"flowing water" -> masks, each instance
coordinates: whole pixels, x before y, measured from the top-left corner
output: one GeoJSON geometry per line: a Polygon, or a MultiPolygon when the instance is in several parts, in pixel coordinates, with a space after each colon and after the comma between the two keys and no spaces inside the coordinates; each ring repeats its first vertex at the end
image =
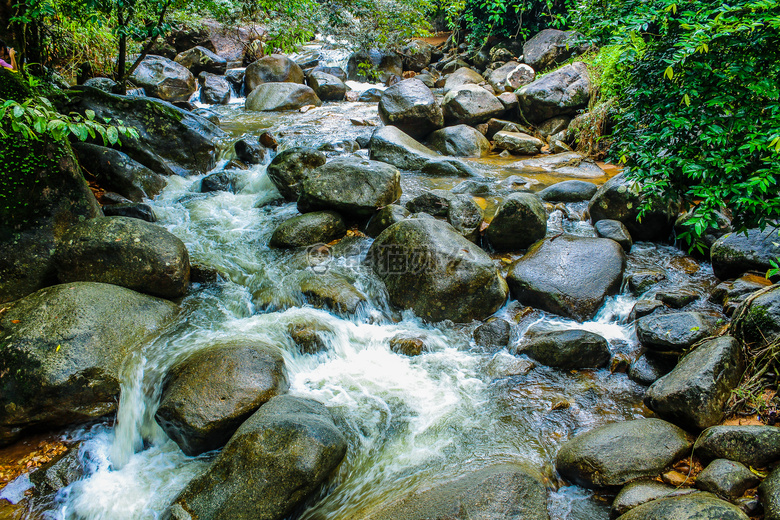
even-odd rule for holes
{"type": "MultiPolygon", "coordinates": [[[[549,508],[552,519],[608,519],[608,503],[586,490],[560,486],[554,471],[554,457],[561,443],[576,433],[610,422],[644,416],[642,387],[631,382],[625,374],[604,370],[563,371],[540,366],[502,350],[489,352],[470,339],[476,325],[427,324],[409,312],[399,313],[390,308],[382,285],[362,263],[360,255],[371,240],[357,236],[343,240],[351,247],[335,247],[331,267],[348,277],[369,301],[354,315],[339,315],[312,307],[291,291],[292,281],[303,271],[314,277],[304,252],[274,250],[267,245],[275,226],[297,213],[295,204],[281,202],[262,165],[242,172],[237,193],[198,193],[202,176],[170,178],[167,188],[151,203],[160,223],[185,242],[193,262],[222,272],[223,283],[198,286],[183,301],[181,318],[128,362],[125,370],[117,420],[69,433],[72,440],[81,440],[79,451],[86,477],[58,493],[54,503],[46,503],[44,518],[63,520],[141,520],[158,518],[188,481],[206,469],[213,454],[192,458],[184,455],[154,421],[161,383],[168,368],[202,348],[226,341],[276,345],[283,351],[293,394],[318,399],[332,410],[349,443],[347,456],[322,496],[298,517],[304,519],[350,520],[425,483],[498,462],[522,462],[541,470],[550,486],[549,508]],[[327,348],[319,354],[301,354],[288,335],[289,326],[306,323],[320,331],[327,348]],[[424,339],[427,351],[417,358],[391,353],[388,340],[400,333],[424,339]]],[[[376,104],[350,103],[329,104],[303,113],[270,114],[245,112],[239,102],[218,109],[223,127],[237,137],[272,130],[283,147],[343,142],[369,136],[373,127],[353,124],[350,119],[378,125],[376,104]]],[[[625,293],[609,299],[595,319],[583,324],[542,314],[529,314],[514,301],[498,312],[513,325],[512,342],[516,344],[530,325],[540,321],[552,328],[583,328],[606,336],[614,352],[634,355],[638,344],[628,316],[635,299],[625,293]]],[[[683,279],[673,260],[683,255],[672,248],[639,243],[629,262],[634,266],[654,265],[667,270],[670,285],[683,279]]],[[[456,186],[462,179],[434,178],[403,172],[404,201],[425,188],[456,186]]],[[[474,162],[489,182],[499,184],[514,173],[497,158],[474,162]]],[[[590,225],[567,220],[560,209],[550,216],[550,234],[562,231],[593,236],[590,225]]],[[[712,276],[705,265],[696,276],[683,278],[701,289],[712,276]]],[[[527,178],[535,189],[558,180],[527,178]]],[[[578,215],[584,209],[571,204],[566,213],[578,215]]]]}

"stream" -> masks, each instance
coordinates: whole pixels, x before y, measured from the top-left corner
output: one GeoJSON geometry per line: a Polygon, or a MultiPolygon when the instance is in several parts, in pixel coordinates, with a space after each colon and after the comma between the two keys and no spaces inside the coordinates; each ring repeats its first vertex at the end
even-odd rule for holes
{"type": "MultiPolygon", "coordinates": [[[[476,324],[427,323],[410,313],[391,308],[382,284],[361,259],[371,240],[356,233],[332,248],[329,267],[347,276],[369,301],[353,315],[334,314],[294,299],[285,280],[309,266],[305,252],[270,248],[267,243],[276,226],[297,213],[296,204],[280,202],[279,194],[266,175],[266,164],[241,171],[236,192],[200,193],[201,176],[169,178],[167,187],[151,204],[160,224],[185,242],[192,262],[217,270],[226,279],[220,283],[197,285],[183,301],[179,319],[126,365],[116,423],[101,423],[69,432],[68,440],[81,441],[78,454],[87,476],[59,492],[53,502],[39,505],[38,514],[49,520],[143,520],[159,518],[187,482],[207,468],[215,453],[186,457],[153,420],[166,370],[182,359],[219,341],[277,345],[284,354],[292,394],[313,398],[329,406],[348,441],[348,454],[320,498],[294,518],[302,520],[344,520],[355,519],[421,486],[498,462],[519,462],[542,471],[550,488],[548,509],[552,520],[608,520],[610,501],[578,487],[564,487],[555,474],[554,459],[560,444],[575,434],[606,423],[646,416],[650,412],[641,404],[645,388],[629,380],[623,371],[598,370],[564,371],[535,364],[525,357],[483,348],[471,339],[476,324]],[[295,324],[314,325],[328,347],[318,354],[302,354],[287,332],[295,324]],[[418,357],[407,357],[390,351],[389,340],[400,333],[423,339],[427,350],[418,357]]],[[[240,100],[212,109],[220,115],[221,127],[237,138],[269,130],[279,141],[280,147],[329,145],[335,151],[346,142],[368,137],[379,122],[376,103],[330,102],[303,113],[247,113],[240,100]]],[[[593,320],[582,324],[536,311],[530,313],[515,301],[510,301],[496,314],[513,324],[510,344],[516,344],[531,325],[543,320],[549,328],[577,328],[596,332],[609,340],[612,353],[634,359],[639,347],[629,314],[636,300],[626,291],[608,300],[593,320]]],[[[688,285],[703,295],[714,276],[705,263],[695,275],[686,274],[678,266],[683,253],[671,247],[638,242],[629,256],[629,270],[651,266],[667,271],[666,286],[688,285]]],[[[403,203],[428,188],[452,189],[464,179],[431,177],[402,171],[403,203]]],[[[491,183],[519,182],[510,159],[494,156],[469,162],[491,183]]],[[[595,237],[593,228],[584,221],[570,221],[558,209],[550,215],[548,234],[563,232],[595,237]]],[[[535,191],[566,178],[524,174],[525,187],[535,191]]],[[[489,216],[501,199],[487,196],[478,200],[489,216]]],[[[570,215],[581,215],[583,203],[567,205],[570,215]]],[[[519,255],[494,257],[504,267],[519,255]]],[[[223,157],[217,171],[231,158],[223,157]]]]}

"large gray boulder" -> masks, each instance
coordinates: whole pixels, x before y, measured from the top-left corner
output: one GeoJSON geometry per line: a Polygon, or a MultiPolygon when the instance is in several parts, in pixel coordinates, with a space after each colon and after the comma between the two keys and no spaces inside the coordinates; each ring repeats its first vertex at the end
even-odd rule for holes
{"type": "Polygon", "coordinates": [[[283,55],[277,54],[272,54],[263,57],[247,66],[244,77],[247,92],[251,92],[260,85],[266,83],[282,83],[286,82],[304,84],[304,75],[303,71],[294,61],[283,55]]]}
{"type": "Polygon", "coordinates": [[[579,109],[585,107],[589,101],[591,86],[586,64],[580,62],[576,62],[546,75],[523,87],[517,92],[521,111],[527,120],[533,123],[540,123],[555,116],[573,114],[579,109]]]}
{"type": "Polygon", "coordinates": [[[323,101],[339,101],[343,100],[348,89],[344,82],[340,78],[324,72],[318,71],[313,71],[307,78],[308,84],[314,91],[319,99],[323,101]]]}
{"type": "Polygon", "coordinates": [[[420,72],[431,64],[433,47],[430,43],[419,40],[412,40],[409,44],[404,47],[401,52],[403,65],[404,70],[410,70],[416,72],[420,72]]]}
{"type": "Polygon", "coordinates": [[[756,487],[762,480],[744,465],[738,462],[725,459],[716,459],[707,466],[696,478],[696,487],[702,490],[711,492],[719,496],[726,497],[732,500],[741,497],[748,489],[756,487]]]}
{"type": "Polygon", "coordinates": [[[649,210],[644,212],[640,223],[639,214],[645,200],[642,194],[640,186],[627,179],[624,174],[619,174],[608,181],[600,188],[590,201],[588,208],[592,223],[605,219],[617,220],[623,223],[628,229],[632,237],[636,241],[646,240],[653,241],[663,241],[668,239],[680,209],[679,201],[658,201],[653,203],[649,210]]]}
{"type": "Polygon", "coordinates": [[[618,486],[642,477],[655,477],[668,466],[688,453],[692,445],[685,432],[678,427],[659,419],[638,419],[629,421],[608,424],[578,435],[567,441],[560,449],[556,458],[556,468],[564,478],[584,487],[593,488],[618,486]]]}
{"type": "Polygon", "coordinates": [[[167,184],[164,178],[120,151],[98,145],[81,142],[75,142],[73,147],[83,168],[95,176],[103,187],[120,194],[133,201],[138,202],[155,197],[167,184]]]}
{"type": "Polygon", "coordinates": [[[284,150],[276,155],[267,168],[267,175],[285,199],[293,202],[297,201],[300,195],[302,181],[314,169],[325,164],[326,156],[321,152],[313,148],[295,147],[284,150]]]}
{"type": "Polygon", "coordinates": [[[685,356],[671,372],[654,383],[648,390],[644,400],[645,404],[660,417],[688,429],[701,430],[719,423],[724,418],[724,406],[741,379],[745,368],[745,362],[741,347],[735,339],[729,336],[723,336],[706,342],[685,356]]]}
{"type": "Polygon", "coordinates": [[[658,352],[671,352],[679,354],[694,344],[711,335],[715,330],[717,321],[715,317],[698,312],[679,312],[667,314],[646,316],[637,320],[637,335],[643,347],[658,352]]]}
{"type": "Polygon", "coordinates": [[[124,125],[136,129],[139,134],[139,138],[121,136],[121,151],[158,174],[182,176],[207,173],[215,167],[220,148],[220,142],[228,135],[215,125],[203,118],[165,102],[145,97],[111,95],[99,90],[86,87],[79,87],[58,100],[58,108],[65,113],[73,111],[83,114],[88,110],[94,111],[98,120],[106,118],[123,121],[124,125]]]}
{"type": "Polygon", "coordinates": [[[48,429],[98,418],[116,410],[120,386],[120,375],[124,360],[152,335],[160,331],[178,312],[179,307],[170,302],[148,296],[114,285],[86,282],[75,282],[45,288],[6,306],[7,311],[0,315],[0,325],[4,338],[0,348],[0,446],[12,442],[29,429],[48,429]]]}
{"type": "Polygon", "coordinates": [[[308,105],[321,106],[322,103],[312,88],[301,84],[288,82],[278,83],[267,82],[260,85],[253,90],[247,97],[245,103],[246,109],[252,111],[273,111],[296,110],[308,105]]]}
{"type": "Polygon", "coordinates": [[[204,73],[201,77],[203,78],[200,95],[200,102],[208,104],[227,104],[231,96],[231,89],[230,84],[224,76],[220,76],[208,73],[204,73]]]}
{"type": "Polygon", "coordinates": [[[645,503],[632,509],[620,517],[616,520],[744,520],[748,520],[748,516],[741,510],[735,506],[708,493],[698,493],[668,498],[662,498],[645,503]]]}
{"type": "Polygon", "coordinates": [[[347,444],[327,408],[313,400],[283,395],[271,399],[242,424],[206,472],[190,482],[174,501],[167,513],[175,520],[211,519],[216,520],[280,520],[286,517],[314,493],[340,463],[346,452],[347,444]]]}
{"type": "Polygon", "coordinates": [[[706,462],[718,459],[727,459],[739,462],[748,466],[763,467],[780,460],[780,428],[760,425],[721,425],[710,427],[703,432],[697,442],[697,452],[700,458],[706,462]]]}
{"type": "Polygon", "coordinates": [[[490,142],[478,131],[472,127],[465,125],[455,125],[437,130],[430,135],[428,140],[430,147],[440,152],[444,155],[462,157],[481,157],[487,155],[490,151],[490,142]]]}
{"type": "Polygon", "coordinates": [[[430,89],[419,79],[411,78],[395,84],[384,91],[379,102],[379,115],[384,124],[396,126],[409,135],[416,138],[422,138],[445,125],[442,110],[430,89]]]}
{"type": "Polygon", "coordinates": [[[493,248],[498,251],[518,251],[526,248],[545,237],[547,230],[547,213],[540,199],[536,195],[528,193],[514,193],[506,197],[498,209],[487,230],[486,237],[493,248]]]}
{"type": "Polygon", "coordinates": [[[467,322],[473,319],[483,319],[495,312],[505,302],[507,291],[506,284],[489,256],[481,249],[462,236],[448,223],[428,218],[407,219],[391,225],[378,236],[370,248],[368,256],[373,269],[386,286],[392,303],[400,308],[411,308],[422,318],[433,321],[449,319],[458,322],[467,322]]]}
{"type": "Polygon", "coordinates": [[[605,338],[597,334],[583,330],[536,330],[532,327],[524,338],[517,352],[525,354],[544,365],[565,369],[576,369],[601,368],[609,363],[611,356],[608,342],[605,338]]]}
{"type": "Polygon", "coordinates": [[[712,246],[710,252],[710,257],[715,276],[722,280],[738,277],[748,271],[757,271],[763,274],[772,267],[770,262],[776,260],[780,255],[780,246],[776,245],[780,242],[780,235],[776,228],[768,227],[764,230],[756,229],[747,230],[746,233],[729,233],[718,239],[712,246]]]}
{"type": "Polygon", "coordinates": [[[346,233],[345,223],[339,214],[331,211],[321,211],[308,213],[290,218],[278,226],[274,232],[269,243],[273,247],[293,248],[312,245],[320,243],[328,243],[336,239],[342,238],[346,233]]]}
{"type": "Polygon", "coordinates": [[[512,295],[522,303],[580,321],[588,320],[594,316],[608,295],[616,294],[621,285],[626,258],[622,249],[615,241],[607,239],[579,237],[564,235],[538,242],[520,259],[511,266],[507,278],[512,295]]]}
{"type": "Polygon", "coordinates": [[[197,83],[195,76],[185,67],[169,59],[159,56],[147,55],[129,78],[130,82],[144,89],[147,95],[171,102],[178,101],[187,101],[192,94],[196,91],[197,83]]]}
{"type": "Polygon", "coordinates": [[[534,155],[539,154],[544,144],[541,140],[528,134],[521,132],[514,132],[503,130],[496,133],[493,137],[496,148],[505,150],[522,155],[534,155]]]}
{"type": "Polygon", "coordinates": [[[477,85],[484,83],[485,79],[482,75],[470,68],[466,67],[462,67],[447,76],[444,86],[444,90],[445,94],[455,89],[465,85],[477,85]]]}
{"type": "Polygon", "coordinates": [[[62,282],[84,281],[110,283],[163,298],[175,298],[185,295],[188,289],[190,274],[189,256],[186,248],[181,240],[160,226],[137,219],[125,217],[101,217],[82,222],[70,228],[63,236],[54,255],[58,276],[62,282]]]}
{"type": "Polygon", "coordinates": [[[210,50],[201,46],[196,46],[177,55],[174,61],[188,69],[196,77],[202,72],[206,72],[217,75],[224,75],[227,69],[227,61],[210,50]]]}
{"type": "Polygon", "coordinates": [[[512,73],[520,64],[514,61],[510,61],[488,73],[487,80],[488,82],[494,90],[497,95],[507,91],[513,91],[516,89],[507,88],[507,79],[510,73],[512,73]]]}
{"type": "Polygon", "coordinates": [[[286,393],[289,387],[283,359],[277,348],[259,345],[224,344],[212,346],[187,358],[170,369],[166,377],[159,406],[155,416],[156,421],[187,455],[192,456],[222,447],[230,438],[242,423],[262,405],[277,395],[286,393]]]}
{"type": "Polygon", "coordinates": [[[427,483],[425,489],[407,494],[402,498],[385,505],[380,506],[366,515],[362,520],[406,520],[463,518],[489,520],[548,520],[547,503],[547,493],[543,478],[538,472],[515,464],[497,464],[475,471],[467,473],[451,481],[440,483],[427,483]]]}
{"type": "Polygon", "coordinates": [[[400,172],[394,167],[385,163],[352,157],[345,157],[335,159],[311,171],[302,181],[298,208],[302,213],[320,210],[333,210],[345,215],[359,218],[372,216],[378,209],[393,203],[401,197],[400,172]]]}
{"type": "Polygon", "coordinates": [[[594,179],[606,177],[606,173],[592,160],[578,153],[569,151],[535,158],[522,160],[512,164],[512,169],[517,171],[522,174],[545,174],[557,176],[581,179],[594,179]]]}
{"type": "Polygon", "coordinates": [[[582,35],[573,31],[562,31],[555,29],[544,29],[523,44],[523,61],[535,70],[541,71],[566,61],[571,57],[583,53],[586,47],[577,45],[577,41],[582,35]]]}
{"type": "Polygon", "coordinates": [[[592,182],[577,180],[569,180],[560,182],[552,185],[539,192],[538,195],[542,200],[550,202],[579,202],[589,200],[594,196],[598,189],[598,186],[592,182]]]}
{"type": "Polygon", "coordinates": [[[486,122],[490,119],[498,117],[505,112],[504,105],[497,97],[478,85],[468,84],[456,88],[448,92],[442,100],[442,107],[447,125],[460,124],[474,125],[486,122]]]}
{"type": "Polygon", "coordinates": [[[410,211],[400,205],[392,204],[383,208],[373,215],[366,226],[366,234],[374,239],[389,226],[406,218],[410,215],[410,211]]]}

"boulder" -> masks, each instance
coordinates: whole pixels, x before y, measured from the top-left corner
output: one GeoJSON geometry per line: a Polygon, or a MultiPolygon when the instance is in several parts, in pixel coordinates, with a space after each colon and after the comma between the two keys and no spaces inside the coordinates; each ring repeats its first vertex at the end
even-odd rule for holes
{"type": "Polygon", "coordinates": [[[680,354],[694,344],[713,334],[715,330],[717,319],[712,316],[696,312],[679,312],[668,314],[646,316],[639,319],[636,324],[639,341],[646,348],[658,352],[672,352],[680,354]]]}
{"type": "Polygon", "coordinates": [[[557,116],[540,123],[537,127],[537,129],[542,136],[546,138],[560,133],[566,130],[571,122],[572,118],[568,116],[557,116]]]}
{"type": "Polygon", "coordinates": [[[674,497],[698,492],[689,488],[681,488],[679,489],[655,480],[640,479],[626,484],[615,497],[612,504],[610,518],[616,518],[626,513],[630,510],[638,506],[656,499],[674,497]]]}
{"type": "Polygon", "coordinates": [[[747,274],[735,280],[722,282],[715,287],[710,294],[709,301],[722,305],[727,316],[732,316],[737,307],[747,299],[750,295],[773,285],[771,281],[760,275],[751,274],[747,274]]]}
{"type": "Polygon", "coordinates": [[[525,64],[519,64],[512,69],[506,76],[504,83],[504,90],[514,93],[518,89],[525,85],[532,83],[535,80],[536,74],[533,68],[525,64]]]}
{"type": "Polygon", "coordinates": [[[776,468],[764,481],[759,487],[759,495],[764,508],[764,520],[780,520],[780,468],[776,468]]]}
{"type": "Polygon", "coordinates": [[[634,240],[664,241],[668,239],[680,208],[679,201],[656,201],[642,216],[641,223],[638,219],[640,209],[645,201],[639,186],[626,178],[624,174],[619,174],[608,181],[602,186],[590,201],[588,208],[592,223],[605,219],[618,220],[626,226],[634,240]]]}
{"type": "Polygon", "coordinates": [[[412,40],[409,44],[404,47],[401,52],[403,65],[404,70],[419,72],[428,67],[431,63],[433,46],[429,43],[419,40],[412,40]]]}
{"type": "Polygon", "coordinates": [[[301,68],[292,60],[286,56],[278,54],[272,54],[263,57],[246,67],[244,78],[245,86],[247,92],[251,92],[261,85],[267,83],[283,83],[287,82],[300,84],[304,84],[304,74],[301,68]]]}
{"type": "Polygon", "coordinates": [[[286,200],[294,202],[298,200],[301,190],[301,184],[305,177],[315,169],[325,164],[326,158],[323,153],[312,148],[295,147],[282,151],[276,155],[267,168],[267,175],[286,200]]]}
{"type": "Polygon", "coordinates": [[[429,88],[418,79],[412,78],[400,82],[386,89],[379,102],[379,115],[384,124],[396,126],[407,134],[415,138],[421,138],[444,125],[442,110],[429,88]]]}
{"type": "Polygon", "coordinates": [[[449,211],[451,202],[455,197],[449,190],[426,190],[406,203],[406,209],[413,213],[426,213],[433,216],[440,217],[446,217],[449,211]]]}
{"type": "Polygon", "coordinates": [[[242,95],[244,91],[245,68],[235,68],[231,69],[227,69],[224,75],[229,82],[233,88],[233,91],[240,95],[242,95]]]}
{"type": "Polygon", "coordinates": [[[472,169],[460,160],[440,156],[393,125],[379,128],[375,131],[368,145],[371,160],[381,161],[406,170],[416,170],[435,175],[471,176],[475,175],[472,169]]]}
{"type": "Polygon", "coordinates": [[[307,78],[308,84],[314,91],[319,99],[325,101],[342,101],[348,89],[342,80],[337,77],[327,73],[318,71],[313,71],[307,78]]]}
{"type": "Polygon", "coordinates": [[[780,338],[780,286],[774,285],[752,294],[742,302],[734,313],[734,317],[731,328],[736,338],[743,342],[751,345],[760,346],[768,345],[780,338]]]}
{"type": "Polygon", "coordinates": [[[196,90],[197,84],[195,77],[187,68],[169,59],[159,56],[147,55],[129,78],[130,82],[142,88],[148,96],[156,97],[168,102],[181,101],[187,101],[196,90]]]}
{"type": "Polygon", "coordinates": [[[389,226],[406,218],[410,215],[410,211],[402,206],[391,204],[379,210],[368,222],[366,228],[366,234],[374,239],[389,226]]]}
{"type": "Polygon", "coordinates": [[[245,103],[245,109],[252,111],[273,111],[296,110],[308,105],[320,106],[322,103],[312,88],[296,83],[278,83],[268,82],[260,85],[251,92],[247,97],[245,103]]]}
{"type": "Polygon", "coordinates": [[[405,494],[402,498],[375,508],[360,519],[367,520],[409,520],[430,519],[453,519],[457,518],[501,520],[548,520],[547,503],[547,492],[542,475],[537,472],[516,464],[495,464],[479,470],[468,472],[450,481],[429,483],[422,489],[405,494]]]}
{"type": "Polygon", "coordinates": [[[120,371],[127,356],[176,316],[179,308],[171,302],[148,296],[114,285],[86,282],[76,282],[48,287],[5,306],[7,310],[0,317],[4,338],[0,350],[0,445],[11,443],[29,429],[48,429],[91,420],[115,411],[120,389],[120,371]]]}
{"type": "Polygon", "coordinates": [[[339,79],[343,82],[347,82],[347,77],[346,73],[342,68],[333,66],[318,65],[306,73],[310,74],[316,72],[322,72],[330,75],[335,77],[339,79]]]}
{"type": "Polygon", "coordinates": [[[586,47],[578,46],[577,41],[583,36],[573,31],[562,31],[555,29],[544,29],[523,44],[523,61],[534,69],[541,71],[566,61],[571,57],[583,53],[586,47]]]}
{"type": "Polygon", "coordinates": [[[506,284],[490,258],[485,252],[462,236],[448,223],[432,219],[408,219],[391,225],[380,234],[370,248],[368,258],[375,272],[386,285],[391,303],[402,308],[412,308],[417,315],[432,321],[451,320],[461,322],[484,318],[495,312],[505,302],[507,291],[506,284]]]}
{"type": "Polygon", "coordinates": [[[205,73],[203,76],[203,82],[201,87],[200,98],[201,103],[212,104],[228,104],[231,96],[231,89],[230,84],[224,76],[218,76],[213,74],[205,73]]]}
{"type": "Polygon", "coordinates": [[[444,86],[444,92],[447,93],[455,89],[465,85],[479,85],[485,82],[485,78],[477,72],[468,67],[462,67],[447,76],[444,86]]]}
{"type": "Polygon", "coordinates": [[[506,91],[514,91],[516,88],[507,87],[507,79],[511,73],[515,71],[520,64],[514,61],[510,61],[488,73],[487,80],[497,95],[506,91]]]}
{"type": "Polygon", "coordinates": [[[442,108],[447,125],[460,124],[473,125],[486,122],[492,118],[499,117],[504,111],[504,105],[492,94],[478,85],[467,84],[456,88],[448,92],[442,100],[442,108]]]}
{"type": "Polygon", "coordinates": [[[668,373],[674,368],[674,362],[665,356],[659,356],[649,351],[644,353],[631,364],[628,373],[628,378],[637,383],[645,386],[649,386],[668,373]]]}
{"type": "Polygon", "coordinates": [[[118,193],[135,202],[153,198],[160,193],[166,184],[165,179],[148,168],[137,162],[124,153],[113,149],[83,142],[75,142],[73,147],[83,168],[98,179],[102,187],[118,193]]]}
{"type": "Polygon", "coordinates": [[[756,487],[761,481],[753,472],[741,463],[724,459],[717,459],[711,463],[697,476],[696,483],[696,487],[702,490],[711,492],[717,495],[733,499],[741,497],[748,489],[756,487]]]}
{"type": "Polygon", "coordinates": [[[458,233],[476,244],[483,221],[484,214],[482,209],[470,195],[459,194],[454,196],[450,201],[446,217],[448,221],[458,233]]]}
{"type": "Polygon", "coordinates": [[[437,130],[431,134],[428,140],[430,147],[445,155],[461,157],[481,157],[487,155],[490,151],[490,142],[479,132],[472,127],[465,125],[455,125],[437,130]]]}
{"type": "Polygon", "coordinates": [[[194,520],[198,518],[245,520],[255,519],[280,520],[286,517],[309,498],[331,474],[344,457],[347,447],[346,441],[335,425],[328,409],[318,402],[308,399],[283,395],[271,399],[242,424],[205,473],[192,480],[174,501],[167,513],[175,520],[194,520]]]}
{"type": "Polygon", "coordinates": [[[589,101],[591,88],[589,75],[585,64],[581,62],[575,62],[542,77],[529,84],[524,86],[517,92],[521,110],[526,119],[533,123],[540,123],[555,116],[573,114],[579,109],[585,107],[589,101]]]}
{"type": "Polygon", "coordinates": [[[547,230],[547,214],[541,201],[536,195],[528,193],[513,193],[506,197],[498,209],[486,232],[486,237],[493,248],[498,251],[518,251],[526,248],[545,237],[547,230]]]}
{"type": "Polygon", "coordinates": [[[203,178],[201,182],[201,193],[217,192],[222,191],[234,193],[236,178],[234,174],[229,171],[222,171],[220,172],[212,173],[203,178]]]}
{"type": "Polygon", "coordinates": [[[436,68],[446,75],[451,74],[457,71],[458,69],[466,67],[466,68],[470,67],[470,64],[459,58],[444,60],[436,64],[436,68]]]}
{"type": "Polygon", "coordinates": [[[503,319],[494,317],[488,319],[485,323],[481,324],[474,332],[473,337],[476,344],[491,351],[495,351],[504,347],[509,343],[511,331],[511,327],[510,323],[503,319]]]}
{"type": "Polygon", "coordinates": [[[511,266],[507,278],[512,295],[522,303],[580,321],[588,320],[594,316],[607,296],[617,293],[621,284],[626,259],[622,248],[612,240],[563,235],[558,237],[541,241],[531,247],[525,255],[511,266]]]}
{"type": "Polygon", "coordinates": [[[740,520],[748,520],[748,516],[737,507],[725,501],[719,499],[707,493],[698,493],[668,498],[660,498],[638,506],[621,516],[617,520],[740,520]]]}
{"type": "Polygon", "coordinates": [[[602,178],[606,177],[606,173],[593,161],[576,152],[567,151],[546,156],[522,160],[511,164],[511,168],[522,174],[544,174],[583,179],[589,179],[602,178]]]}
{"type": "Polygon", "coordinates": [[[712,246],[710,252],[710,258],[715,276],[722,280],[738,277],[748,271],[757,271],[763,274],[772,267],[770,262],[776,260],[780,255],[780,246],[776,245],[780,242],[780,236],[777,229],[768,226],[764,231],[757,229],[750,229],[745,233],[729,233],[718,239],[712,246]]]}
{"type": "Polygon", "coordinates": [[[61,455],[55,456],[52,460],[48,462],[29,474],[30,481],[35,487],[35,495],[39,497],[45,495],[53,494],[62,489],[85,477],[85,470],[79,457],[79,448],[80,442],[61,455]]]}
{"type": "Polygon", "coordinates": [[[188,252],[182,241],[162,227],[133,218],[121,217],[100,217],[76,224],[63,235],[55,253],[55,262],[59,279],[63,282],[74,282],[78,281],[110,283],[163,298],[176,298],[186,294],[189,283],[190,268],[188,252]]]}
{"type": "Polygon", "coordinates": [[[392,352],[410,357],[421,355],[425,348],[425,342],[421,339],[400,334],[390,339],[389,345],[392,352]]]}
{"type": "Polygon", "coordinates": [[[536,330],[533,326],[527,333],[516,353],[525,354],[544,365],[565,369],[576,369],[599,368],[606,366],[610,362],[611,354],[607,340],[600,335],[583,330],[536,330]]]}
{"type": "Polygon", "coordinates": [[[123,96],[114,95],[86,87],[82,87],[77,90],[69,91],[66,97],[58,98],[58,108],[65,113],[73,111],[83,114],[88,110],[94,111],[97,119],[122,120],[125,126],[137,129],[139,138],[121,136],[121,151],[158,174],[173,175],[183,175],[203,174],[215,168],[220,147],[218,143],[228,135],[205,119],[167,103],[145,97],[123,96]]]}
{"type": "Polygon", "coordinates": [[[497,97],[504,106],[506,113],[512,115],[516,113],[519,106],[518,96],[513,92],[504,92],[497,95],[497,97]]]}
{"type": "Polygon", "coordinates": [[[206,72],[217,75],[223,76],[227,69],[227,61],[210,50],[201,46],[197,46],[180,53],[176,56],[174,61],[188,69],[196,77],[202,72],[206,72]]]}
{"type": "Polygon", "coordinates": [[[668,466],[688,453],[692,445],[685,432],[680,428],[662,420],[653,418],[633,420],[608,424],[577,435],[563,444],[556,457],[556,468],[564,478],[583,487],[592,488],[619,486],[642,477],[655,477],[668,466]]]}
{"type": "MultiPolygon", "coordinates": [[[[247,165],[261,164],[265,161],[266,153],[266,148],[262,143],[263,137],[261,137],[259,141],[256,137],[249,136],[241,139],[235,142],[234,147],[236,154],[236,158],[247,165]]],[[[268,134],[264,134],[266,137],[268,134]]]]}
{"type": "Polygon", "coordinates": [[[624,251],[629,252],[633,244],[633,242],[629,232],[625,225],[619,221],[614,220],[604,219],[595,223],[594,227],[599,237],[610,239],[615,241],[620,244],[624,251]]]}
{"type": "Polygon", "coordinates": [[[156,421],[187,455],[193,456],[222,447],[230,438],[242,423],[262,405],[274,397],[287,392],[289,387],[283,358],[276,348],[256,345],[226,344],[213,346],[189,356],[169,370],[162,390],[160,404],[155,415],[156,421]]]}
{"type": "Polygon", "coordinates": [[[570,180],[554,184],[537,193],[543,201],[552,202],[579,202],[589,200],[594,196],[599,187],[592,182],[577,180],[570,180]]]}
{"type": "Polygon", "coordinates": [[[697,454],[705,462],[717,459],[727,459],[739,462],[745,465],[755,467],[763,467],[780,460],[780,428],[770,426],[756,425],[739,426],[735,425],[711,426],[703,432],[697,442],[697,454]]]}
{"type": "Polygon", "coordinates": [[[385,52],[374,49],[364,50],[353,53],[349,58],[347,65],[347,76],[349,80],[358,81],[380,82],[384,83],[388,78],[394,75],[399,76],[403,76],[403,61],[402,56],[394,52],[385,52]]]}
{"type": "Polygon", "coordinates": [[[496,148],[507,150],[522,155],[536,155],[540,152],[544,142],[530,135],[521,132],[499,131],[493,137],[496,148]]]}
{"type": "Polygon", "coordinates": [[[353,157],[344,157],[335,159],[311,171],[301,182],[301,194],[297,205],[302,213],[324,209],[337,211],[344,215],[358,218],[371,217],[378,209],[393,203],[401,197],[400,172],[393,166],[379,162],[353,157]]]}
{"type": "Polygon", "coordinates": [[[134,203],[123,203],[107,205],[103,207],[104,216],[119,216],[139,219],[148,222],[153,223],[157,221],[156,216],[150,205],[139,203],[134,203]]]}
{"type": "Polygon", "coordinates": [[[91,78],[84,82],[83,85],[101,90],[110,93],[115,93],[119,85],[113,80],[109,78],[98,77],[96,78],[91,78]]]}
{"type": "Polygon", "coordinates": [[[628,283],[628,287],[634,295],[639,295],[647,291],[657,284],[666,279],[666,274],[662,269],[656,268],[651,269],[639,269],[627,275],[626,279],[628,283]]]}
{"type": "Polygon", "coordinates": [[[380,89],[376,88],[371,88],[359,94],[357,101],[359,102],[370,103],[378,102],[380,101],[384,91],[380,89]]]}
{"type": "Polygon", "coordinates": [[[735,339],[729,336],[723,336],[704,343],[685,356],[671,372],[654,383],[648,390],[644,400],[645,404],[660,417],[686,428],[694,430],[701,430],[719,423],[724,418],[724,406],[741,379],[745,368],[745,362],[740,345],[735,339]]]}
{"type": "Polygon", "coordinates": [[[271,237],[269,245],[273,247],[290,248],[306,246],[321,243],[327,243],[342,237],[346,234],[346,228],[343,220],[339,214],[331,211],[320,211],[297,216],[287,220],[278,226],[271,237]]]}

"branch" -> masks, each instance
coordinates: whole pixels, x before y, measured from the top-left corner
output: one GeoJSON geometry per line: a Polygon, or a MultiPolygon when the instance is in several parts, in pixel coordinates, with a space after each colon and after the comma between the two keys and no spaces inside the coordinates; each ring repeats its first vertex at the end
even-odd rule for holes
{"type": "MultiPolygon", "coordinates": [[[[160,31],[158,29],[149,41],[143,48],[140,54],[131,67],[125,73],[121,81],[123,85],[137,68],[151,49],[154,44],[157,40],[160,31]]],[[[166,1],[160,13],[156,26],[159,29],[163,24],[167,10],[171,3],[170,1],[166,1]]]]}

